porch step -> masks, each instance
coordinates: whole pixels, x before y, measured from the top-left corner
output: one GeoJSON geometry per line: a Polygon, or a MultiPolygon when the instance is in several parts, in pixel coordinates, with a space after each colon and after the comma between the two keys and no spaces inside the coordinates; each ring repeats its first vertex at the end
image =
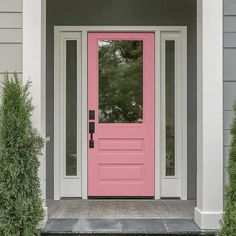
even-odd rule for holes
{"type": "Polygon", "coordinates": [[[169,233],[161,234],[163,233],[151,234],[137,234],[127,233],[113,234],[109,233],[105,234],[99,233],[83,234],[77,233],[79,234],[69,233],[62,233],[58,234],[50,233],[42,233],[41,236],[92,236],[90,235],[97,236],[123,236],[121,235],[130,236],[169,236],[167,235],[174,236],[214,236],[217,234],[215,233],[208,233],[204,232],[206,233],[190,233],[192,234],[186,233],[179,233],[177,234],[173,233],[169,233]]]}
{"type": "Polygon", "coordinates": [[[127,219],[49,219],[45,227],[42,232],[42,236],[61,236],[65,235],[70,236],[80,236],[97,235],[101,236],[116,235],[151,235],[155,236],[159,235],[190,235],[194,236],[203,235],[215,235],[215,232],[209,231],[201,231],[199,227],[195,223],[192,219],[127,219]]]}

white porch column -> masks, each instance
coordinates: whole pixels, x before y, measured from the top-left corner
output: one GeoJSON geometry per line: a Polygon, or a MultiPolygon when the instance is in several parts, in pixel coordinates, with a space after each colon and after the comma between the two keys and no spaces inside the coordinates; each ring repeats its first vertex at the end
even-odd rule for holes
{"type": "Polygon", "coordinates": [[[197,127],[198,125],[197,133],[198,150],[197,159],[197,206],[195,209],[195,222],[203,229],[215,229],[219,228],[219,223],[223,210],[223,94],[222,53],[223,49],[222,40],[223,28],[222,30],[223,16],[223,0],[197,0],[198,32],[198,64],[197,93],[198,108],[197,127]]]}
{"type": "MultiPolygon", "coordinates": [[[[46,115],[46,95],[45,62],[45,45],[46,39],[45,37],[46,33],[45,28],[46,30],[46,0],[23,0],[23,83],[29,80],[32,82],[31,90],[31,94],[35,108],[33,115],[33,123],[34,127],[38,129],[42,136],[45,138],[46,130],[45,131],[46,115]]],[[[46,162],[45,147],[43,151],[43,156],[40,156],[40,168],[39,172],[41,188],[42,196],[45,201],[46,197],[46,162]]],[[[47,213],[45,202],[44,201],[45,212],[47,213]]]]}

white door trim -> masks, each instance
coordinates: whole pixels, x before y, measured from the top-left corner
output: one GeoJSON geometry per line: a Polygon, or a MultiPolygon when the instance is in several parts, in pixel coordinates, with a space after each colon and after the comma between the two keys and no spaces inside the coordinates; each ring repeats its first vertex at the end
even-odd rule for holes
{"type": "Polygon", "coordinates": [[[54,172],[58,174],[59,169],[59,176],[56,178],[54,178],[54,184],[57,189],[57,195],[59,192],[59,197],[81,197],[81,140],[81,135],[78,133],[81,129],[82,124],[81,119],[81,103],[82,99],[81,92],[81,76],[81,50],[82,46],[81,41],[81,32],[60,32],[55,38],[55,45],[60,49],[55,51],[55,68],[54,91],[55,95],[54,104],[54,109],[55,113],[54,118],[54,140],[55,138],[54,146],[55,144],[54,153],[54,172]],[[77,176],[66,176],[66,171],[65,169],[66,163],[65,159],[66,155],[66,141],[65,137],[66,133],[66,82],[66,40],[77,40],[77,176]],[[73,186],[77,186],[76,188],[73,186]]]}
{"type": "Polygon", "coordinates": [[[162,123],[161,128],[161,143],[162,141],[161,149],[161,153],[162,158],[161,165],[161,197],[180,197],[181,199],[185,199],[187,194],[183,187],[188,183],[185,183],[184,172],[187,169],[185,165],[187,164],[186,155],[183,155],[183,147],[182,145],[184,137],[183,132],[186,132],[187,126],[187,116],[186,111],[188,110],[183,108],[186,105],[187,97],[185,86],[187,83],[186,76],[183,76],[183,71],[186,70],[186,56],[183,56],[183,50],[181,53],[181,49],[185,45],[180,43],[185,40],[180,38],[182,37],[181,32],[161,32],[161,98],[161,119],[162,123]],[[165,60],[166,56],[166,52],[165,43],[169,40],[173,40],[175,43],[175,105],[175,176],[166,176],[165,172],[166,166],[166,102],[165,104],[166,96],[165,92],[166,76],[165,74],[166,64],[165,60]]]}
{"type": "MultiPolygon", "coordinates": [[[[183,90],[182,97],[182,110],[183,114],[181,128],[182,134],[179,145],[181,146],[182,158],[182,173],[181,180],[182,184],[181,189],[181,199],[187,199],[187,27],[185,26],[54,26],[54,38],[55,42],[54,47],[54,60],[54,77],[58,79],[60,75],[59,60],[59,51],[60,47],[59,40],[61,32],[81,32],[82,36],[82,58],[81,62],[82,74],[82,112],[81,116],[82,124],[82,130],[81,137],[87,137],[87,32],[97,32],[101,31],[118,32],[132,31],[139,32],[154,32],[156,37],[155,38],[155,198],[158,199],[161,197],[161,189],[160,185],[161,181],[161,159],[162,155],[161,150],[162,145],[161,132],[162,123],[160,114],[161,108],[161,75],[160,40],[161,32],[179,32],[181,36],[181,57],[183,61],[181,69],[182,77],[181,86],[183,90]]],[[[60,199],[60,181],[59,183],[60,175],[60,163],[58,157],[58,151],[61,144],[58,133],[60,126],[58,119],[60,112],[60,104],[58,104],[58,95],[57,89],[59,91],[57,80],[54,79],[54,99],[55,103],[54,114],[54,134],[54,199],[56,200],[60,199]]],[[[87,138],[82,138],[81,142],[82,158],[81,168],[82,172],[82,198],[87,199],[87,138]]]]}

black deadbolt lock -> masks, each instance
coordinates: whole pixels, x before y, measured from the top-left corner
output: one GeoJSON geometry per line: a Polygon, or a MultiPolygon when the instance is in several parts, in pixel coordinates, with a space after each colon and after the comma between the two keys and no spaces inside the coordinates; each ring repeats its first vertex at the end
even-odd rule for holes
{"type": "Polygon", "coordinates": [[[95,120],[95,110],[89,110],[89,119],[91,120],[95,120]]]}

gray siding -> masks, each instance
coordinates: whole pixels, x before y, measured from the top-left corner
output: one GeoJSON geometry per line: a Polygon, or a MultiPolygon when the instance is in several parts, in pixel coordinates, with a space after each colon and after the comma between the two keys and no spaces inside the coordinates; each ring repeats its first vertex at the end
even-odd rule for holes
{"type": "Polygon", "coordinates": [[[22,71],[22,62],[23,58],[22,51],[22,10],[23,0],[0,0],[0,78],[3,79],[3,74],[7,71],[11,73],[17,72],[21,77],[22,71]]]}
{"type": "Polygon", "coordinates": [[[226,171],[229,150],[231,139],[230,129],[232,121],[234,115],[233,110],[233,103],[236,98],[236,0],[224,0],[224,152],[225,184],[228,180],[227,175],[227,169],[226,171]]]}
{"type": "Polygon", "coordinates": [[[54,173],[53,168],[54,164],[53,155],[53,136],[54,132],[53,123],[53,109],[54,93],[53,89],[54,81],[54,76],[53,72],[54,64],[54,35],[53,27],[57,25],[138,25],[186,25],[188,28],[188,199],[196,199],[196,181],[197,159],[197,143],[196,138],[197,128],[197,124],[196,120],[197,116],[197,91],[196,68],[196,0],[108,0],[67,0],[47,0],[47,86],[47,136],[51,136],[51,142],[47,144],[47,165],[46,170],[47,198],[53,198],[53,189],[54,185],[53,180],[54,173]]]}

